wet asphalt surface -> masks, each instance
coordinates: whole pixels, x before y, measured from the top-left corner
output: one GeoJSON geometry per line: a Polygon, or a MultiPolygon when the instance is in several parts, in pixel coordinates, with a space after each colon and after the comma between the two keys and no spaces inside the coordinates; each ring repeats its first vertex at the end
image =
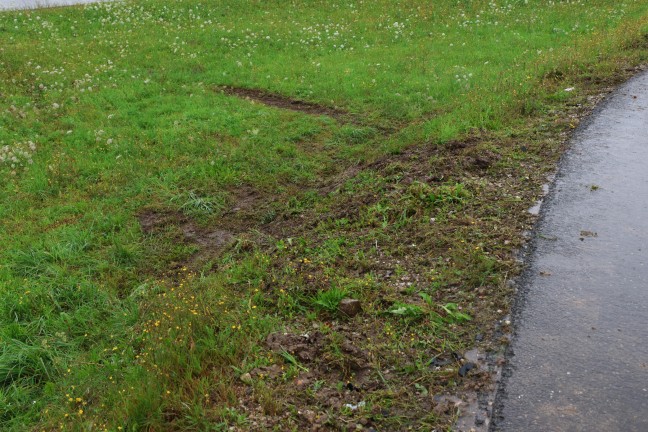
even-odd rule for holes
{"type": "Polygon", "coordinates": [[[100,0],[0,0],[0,10],[23,9],[33,9],[43,7],[66,6],[78,4],[96,3],[100,0]]]}
{"type": "Polygon", "coordinates": [[[512,352],[496,405],[496,414],[490,431],[648,431],[648,73],[644,72],[627,83],[606,100],[579,129],[560,165],[556,180],[542,209],[528,268],[520,283],[519,298],[514,322],[516,330],[511,347],[512,352]]]}

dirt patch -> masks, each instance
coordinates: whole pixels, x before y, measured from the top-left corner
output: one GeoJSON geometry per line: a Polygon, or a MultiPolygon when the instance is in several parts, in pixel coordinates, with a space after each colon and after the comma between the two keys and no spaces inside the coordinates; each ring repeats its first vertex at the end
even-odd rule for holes
{"type": "Polygon", "coordinates": [[[214,231],[197,229],[195,225],[189,223],[182,226],[183,235],[186,240],[200,245],[205,248],[213,249],[220,249],[231,243],[235,237],[231,232],[224,230],[212,230],[214,231]]]}
{"type": "Polygon", "coordinates": [[[144,234],[149,235],[162,231],[166,227],[170,225],[177,225],[186,219],[186,217],[180,213],[176,212],[168,212],[153,210],[144,210],[137,216],[142,230],[144,234]]]}
{"type": "Polygon", "coordinates": [[[314,360],[321,351],[323,339],[323,335],[319,332],[316,332],[311,335],[306,334],[302,335],[297,335],[286,333],[271,333],[266,339],[266,347],[271,350],[278,353],[287,352],[296,356],[300,361],[310,362],[314,360]]]}
{"type": "Polygon", "coordinates": [[[360,424],[370,428],[381,414],[379,407],[369,411],[368,398],[373,392],[386,388],[384,384],[372,370],[369,364],[368,352],[361,348],[367,341],[367,335],[350,326],[332,323],[317,330],[301,334],[286,332],[269,334],[263,345],[268,352],[267,357],[273,356],[276,363],[268,366],[256,367],[241,381],[247,381],[246,385],[239,384],[238,394],[244,394],[240,401],[251,422],[261,428],[286,427],[289,423],[295,430],[316,431],[332,431],[343,430],[349,421],[337,414],[342,410],[348,413],[360,424]],[[268,391],[275,402],[281,401],[285,407],[299,407],[297,415],[290,418],[279,414],[285,411],[268,402],[268,391]]]}
{"type": "MultiPolygon", "coordinates": [[[[487,420],[477,400],[477,392],[492,384],[493,377],[479,361],[466,375],[460,372],[468,366],[470,354],[442,353],[434,357],[426,372],[417,378],[403,375],[402,367],[412,367],[407,362],[391,368],[381,364],[394,354],[390,347],[373,345],[370,341],[380,336],[372,324],[364,325],[357,321],[350,325],[332,323],[311,333],[272,333],[265,339],[264,348],[274,355],[276,363],[252,369],[237,385],[240,405],[252,423],[260,429],[272,427],[286,429],[288,425],[297,430],[316,431],[330,431],[347,430],[349,426],[361,430],[407,430],[403,425],[425,413],[431,413],[435,416],[452,418],[470,409],[470,414],[480,416],[487,420]],[[454,392],[461,388],[461,398],[452,394],[438,393],[439,387],[450,386],[446,391],[454,392]],[[278,414],[294,406],[297,415],[289,417],[278,414]],[[347,357],[347,363],[336,361],[332,358],[333,353],[347,357]],[[268,404],[268,397],[273,397],[274,404],[268,404]],[[388,396],[386,400],[381,400],[378,395],[388,396]]],[[[410,361],[423,353],[411,353],[410,361]]]]}
{"type": "Polygon", "coordinates": [[[159,206],[142,209],[137,216],[142,232],[151,240],[149,253],[153,254],[168,255],[165,259],[170,260],[172,268],[187,267],[195,270],[208,263],[211,268],[214,259],[236,244],[240,251],[249,251],[258,246],[266,250],[273,248],[275,235],[270,227],[270,222],[276,218],[275,208],[285,197],[287,193],[277,197],[248,185],[242,185],[227,191],[229,207],[218,214],[207,215],[200,221],[190,215],[175,209],[159,206]],[[180,248],[174,252],[174,245],[194,245],[193,252],[180,248]]]}
{"type": "Polygon", "coordinates": [[[461,141],[452,141],[445,144],[438,144],[429,142],[407,148],[396,154],[390,154],[373,161],[360,165],[351,166],[336,176],[325,180],[315,187],[320,194],[327,194],[333,192],[365,170],[373,170],[385,177],[399,175],[399,182],[408,184],[414,181],[436,182],[447,180],[451,174],[456,174],[456,167],[461,165],[467,167],[474,166],[480,169],[486,169],[499,160],[500,156],[480,148],[479,144],[488,140],[483,134],[478,137],[469,137],[461,141]],[[447,156],[446,158],[438,159],[442,156],[447,156]]]}
{"type": "Polygon", "coordinates": [[[349,123],[356,124],[361,123],[349,113],[336,107],[330,107],[314,103],[288,97],[258,89],[225,86],[221,86],[216,89],[228,95],[235,96],[250,100],[268,106],[300,112],[310,115],[323,116],[327,116],[343,123],[349,123]]]}
{"type": "Polygon", "coordinates": [[[249,186],[245,185],[231,192],[234,204],[229,212],[230,213],[250,212],[255,213],[264,205],[267,199],[261,192],[256,189],[249,186]]]}
{"type": "MultiPolygon", "coordinates": [[[[361,371],[369,367],[367,354],[354,343],[352,337],[347,336],[340,341],[334,341],[318,330],[310,334],[297,335],[288,333],[273,333],[268,336],[265,344],[267,348],[276,353],[280,353],[284,352],[295,356],[295,358],[308,364],[320,360],[324,360],[327,365],[326,369],[336,369],[348,376],[354,371],[361,371]],[[334,350],[339,357],[334,359],[326,352],[326,348],[334,345],[334,350]]],[[[339,327],[343,329],[348,327],[339,327]]],[[[345,334],[343,330],[341,334],[345,334]]]]}
{"type": "Polygon", "coordinates": [[[187,216],[182,213],[173,211],[152,210],[148,209],[139,214],[138,218],[142,231],[147,235],[157,235],[166,233],[184,242],[198,245],[201,249],[201,253],[209,253],[210,256],[214,256],[223,250],[235,240],[235,233],[229,230],[224,229],[201,227],[197,225],[187,216]]]}

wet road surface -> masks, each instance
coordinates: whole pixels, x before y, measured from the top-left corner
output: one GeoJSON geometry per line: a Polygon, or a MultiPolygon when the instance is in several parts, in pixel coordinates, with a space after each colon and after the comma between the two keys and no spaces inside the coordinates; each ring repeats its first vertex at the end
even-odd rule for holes
{"type": "Polygon", "coordinates": [[[0,10],[23,9],[32,9],[44,7],[65,6],[79,4],[96,3],[100,0],[0,0],[0,10]]]}
{"type": "Polygon", "coordinates": [[[542,210],[535,245],[526,274],[520,284],[520,302],[515,321],[516,329],[508,371],[509,376],[499,394],[493,431],[648,431],[648,72],[633,79],[613,94],[577,132],[561,164],[554,186],[542,210]]]}

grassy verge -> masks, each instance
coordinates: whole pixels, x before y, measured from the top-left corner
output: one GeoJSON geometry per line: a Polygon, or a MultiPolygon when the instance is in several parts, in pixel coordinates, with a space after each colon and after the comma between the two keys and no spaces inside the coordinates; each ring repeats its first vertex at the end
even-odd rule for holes
{"type": "Polygon", "coordinates": [[[600,92],[618,82],[647,57],[648,11],[644,2],[444,1],[304,2],[148,1],[0,14],[0,245],[0,424],[4,430],[296,430],[426,430],[449,428],[458,413],[435,398],[489,385],[486,372],[459,373],[459,354],[474,346],[497,347],[497,320],[507,315],[511,293],[505,281],[518,270],[514,255],[533,219],[527,212],[561,153],[565,138],[600,92]]]}

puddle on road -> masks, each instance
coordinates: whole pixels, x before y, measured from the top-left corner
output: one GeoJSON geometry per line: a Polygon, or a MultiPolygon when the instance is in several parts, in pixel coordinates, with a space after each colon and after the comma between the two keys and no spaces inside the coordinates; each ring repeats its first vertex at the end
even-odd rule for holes
{"type": "Polygon", "coordinates": [[[102,2],[102,0],[0,0],[0,10],[11,10],[34,9],[52,7],[67,6],[102,2]]]}

